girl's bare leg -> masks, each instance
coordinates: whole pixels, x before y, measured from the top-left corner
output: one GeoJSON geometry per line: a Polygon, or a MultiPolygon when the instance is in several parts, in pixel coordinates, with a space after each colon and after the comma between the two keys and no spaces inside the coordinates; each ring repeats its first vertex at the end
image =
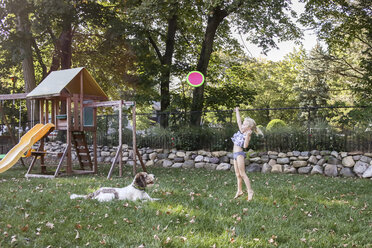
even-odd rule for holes
{"type": "Polygon", "coordinates": [[[239,173],[241,177],[244,181],[247,188],[248,194],[248,201],[252,200],[254,192],[252,189],[249,178],[248,177],[246,174],[245,169],[245,164],[244,157],[242,156],[238,156],[237,161],[237,165],[239,172],[239,173]]]}
{"type": "Polygon", "coordinates": [[[234,198],[235,199],[242,195],[243,195],[242,186],[242,178],[239,172],[238,165],[237,166],[237,162],[238,161],[234,160],[234,168],[237,180],[237,192],[234,198]]]}

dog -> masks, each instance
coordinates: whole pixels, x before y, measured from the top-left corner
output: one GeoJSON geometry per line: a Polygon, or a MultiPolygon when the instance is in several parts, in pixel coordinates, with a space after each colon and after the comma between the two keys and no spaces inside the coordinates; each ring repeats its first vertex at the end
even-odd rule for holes
{"type": "Polygon", "coordinates": [[[154,185],[155,176],[153,174],[149,174],[145,172],[141,172],[136,174],[131,184],[123,188],[115,188],[103,187],[92,193],[87,195],[83,195],[71,194],[69,199],[75,199],[79,198],[88,199],[95,199],[101,202],[105,202],[110,201],[115,199],[122,200],[137,201],[135,200],[150,201],[159,200],[150,197],[145,191],[146,187],[149,187],[154,185]]]}

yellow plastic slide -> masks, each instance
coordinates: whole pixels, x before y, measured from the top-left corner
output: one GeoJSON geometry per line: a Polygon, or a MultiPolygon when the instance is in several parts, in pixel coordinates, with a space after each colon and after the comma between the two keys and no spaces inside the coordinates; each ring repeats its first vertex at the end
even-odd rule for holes
{"type": "Polygon", "coordinates": [[[5,156],[0,162],[0,173],[4,172],[10,168],[21,158],[24,153],[30,149],[31,149],[32,145],[38,141],[46,135],[53,127],[54,129],[54,124],[50,123],[46,124],[37,124],[23,136],[22,137],[17,145],[12,148],[5,156]]]}

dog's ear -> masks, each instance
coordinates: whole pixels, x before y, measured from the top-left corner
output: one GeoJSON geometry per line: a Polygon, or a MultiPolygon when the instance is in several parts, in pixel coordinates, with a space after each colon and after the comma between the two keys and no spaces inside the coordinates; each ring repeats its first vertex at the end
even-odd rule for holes
{"type": "Polygon", "coordinates": [[[135,179],[135,183],[138,187],[143,188],[147,187],[146,186],[146,184],[145,175],[143,174],[138,174],[135,179]]]}

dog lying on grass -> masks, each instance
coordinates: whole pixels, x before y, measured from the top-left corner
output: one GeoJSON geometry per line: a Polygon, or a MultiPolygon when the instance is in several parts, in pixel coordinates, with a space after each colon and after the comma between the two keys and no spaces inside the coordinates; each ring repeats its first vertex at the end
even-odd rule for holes
{"type": "Polygon", "coordinates": [[[159,200],[150,197],[145,191],[146,187],[149,187],[154,185],[155,176],[153,174],[149,174],[145,172],[140,172],[135,175],[133,182],[129,185],[123,188],[117,188],[103,187],[94,192],[87,195],[83,195],[71,194],[70,199],[75,199],[79,198],[88,199],[95,199],[101,202],[105,202],[110,201],[115,199],[122,200],[127,200],[134,201],[139,200],[150,201],[159,200]]]}

